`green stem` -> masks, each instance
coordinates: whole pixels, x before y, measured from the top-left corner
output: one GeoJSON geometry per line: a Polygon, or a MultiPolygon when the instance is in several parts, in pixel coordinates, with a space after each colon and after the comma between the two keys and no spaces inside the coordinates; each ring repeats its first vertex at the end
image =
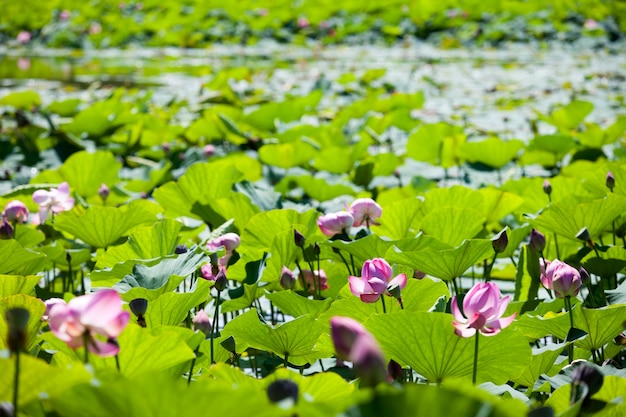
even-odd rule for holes
{"type": "Polygon", "coordinates": [[[398,300],[402,311],[404,308],[404,307],[403,303],[402,298],[398,298],[398,300]]]}
{"type": "Polygon", "coordinates": [[[119,359],[119,355],[115,355],[115,359],[117,371],[120,372],[121,372],[121,369],[119,359]]]}
{"type": "Polygon", "coordinates": [[[613,221],[612,224],[612,232],[613,242],[613,246],[617,245],[616,244],[616,240],[615,225],[615,221],[613,221]]]}
{"type": "Polygon", "coordinates": [[[498,254],[499,253],[495,252],[494,253],[492,260],[490,264],[486,264],[485,269],[485,282],[489,282],[490,278],[491,270],[492,270],[497,258],[498,254]]]}
{"type": "MultiPolygon", "coordinates": [[[[352,276],[354,275],[347,261],[340,251],[339,249],[336,253],[339,255],[346,267],[350,276],[352,276]]],[[[626,244],[625,242],[625,246],[626,248],[626,244]]]]}
{"type": "Polygon", "coordinates": [[[477,330],[475,334],[475,340],[474,359],[472,381],[473,385],[476,385],[477,370],[478,356],[479,340],[479,336],[480,332],[477,330]]]}
{"type": "Polygon", "coordinates": [[[221,293],[219,290],[217,294],[215,309],[214,314],[214,320],[210,342],[210,363],[213,364],[215,363],[214,358],[214,340],[217,334],[218,325],[219,319],[218,313],[221,293]]]}
{"type": "Polygon", "coordinates": [[[90,337],[88,332],[85,332],[83,336],[84,342],[84,364],[88,364],[89,362],[89,348],[88,350],[89,337],[90,337]]]}
{"type": "Polygon", "coordinates": [[[313,295],[315,296],[318,292],[318,282],[316,282],[315,275],[315,269],[312,263],[308,258],[306,254],[305,250],[303,246],[301,246],[301,250],[303,255],[303,259],[307,262],[311,271],[313,283],[313,290],[314,288],[313,295]]]}
{"type": "Polygon", "coordinates": [[[304,291],[307,291],[307,286],[304,279],[303,269],[301,267],[297,259],[296,258],[295,263],[299,271],[300,282],[302,287],[304,291]]]}
{"type": "Polygon", "coordinates": [[[14,382],[13,403],[14,413],[14,417],[18,417],[18,409],[19,383],[20,361],[20,350],[19,348],[15,350],[15,367],[14,382]]]}
{"type": "Polygon", "coordinates": [[[191,362],[191,364],[188,377],[187,384],[190,385],[194,367],[196,360],[198,352],[198,348],[196,348],[194,352],[194,356],[195,355],[191,362]]]}
{"type": "MultiPolygon", "coordinates": [[[[569,315],[570,323],[570,330],[574,328],[573,316],[571,302],[571,297],[567,295],[564,299],[565,306],[568,311],[569,315]]],[[[573,363],[573,345],[571,341],[570,340],[568,347],[568,355],[569,363],[573,363]]]]}
{"type": "Polygon", "coordinates": [[[288,356],[290,356],[286,353],[284,357],[284,367],[287,368],[288,368],[288,356]]]}
{"type": "Polygon", "coordinates": [[[380,299],[381,299],[383,310],[384,313],[386,313],[386,307],[384,299],[384,295],[381,295],[380,299]]]}
{"type": "Polygon", "coordinates": [[[561,259],[560,257],[560,253],[558,243],[557,236],[555,232],[553,235],[555,244],[556,252],[556,257],[557,259],[561,259]]]}

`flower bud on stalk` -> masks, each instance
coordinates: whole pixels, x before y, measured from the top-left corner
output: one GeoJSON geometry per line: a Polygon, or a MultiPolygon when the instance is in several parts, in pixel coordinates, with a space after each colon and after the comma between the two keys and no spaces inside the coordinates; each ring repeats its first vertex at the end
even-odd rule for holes
{"type": "Polygon", "coordinates": [[[529,247],[533,250],[537,252],[542,253],[545,248],[546,242],[545,237],[542,233],[537,230],[533,228],[531,231],[529,247]]]}
{"type": "Polygon", "coordinates": [[[5,316],[8,328],[8,333],[7,344],[11,352],[23,351],[26,347],[27,336],[27,328],[30,315],[29,310],[22,308],[11,308],[6,311],[5,316]]]}
{"type": "Polygon", "coordinates": [[[552,192],[552,187],[550,182],[547,179],[543,181],[543,185],[542,185],[544,193],[550,196],[552,192]]]}
{"type": "Polygon", "coordinates": [[[610,171],[608,171],[606,176],[605,183],[607,187],[608,188],[609,188],[612,193],[615,185],[615,179],[614,174],[610,171]]]}
{"type": "Polygon", "coordinates": [[[508,244],[508,237],[506,231],[506,229],[505,229],[499,233],[491,239],[492,241],[492,246],[495,252],[498,253],[503,253],[506,248],[508,244]]]}
{"type": "Polygon", "coordinates": [[[280,283],[281,287],[286,290],[292,290],[295,288],[296,284],[297,281],[295,276],[291,270],[290,270],[285,266],[284,265],[281,272],[280,283]]]}

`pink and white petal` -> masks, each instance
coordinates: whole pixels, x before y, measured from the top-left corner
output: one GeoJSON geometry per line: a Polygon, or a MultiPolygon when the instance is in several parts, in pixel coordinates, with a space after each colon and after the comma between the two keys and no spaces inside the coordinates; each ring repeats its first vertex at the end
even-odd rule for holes
{"type": "Polygon", "coordinates": [[[398,275],[390,281],[389,285],[396,285],[396,284],[401,288],[399,289],[404,289],[407,283],[407,278],[406,274],[403,273],[398,275]]]}
{"type": "Polygon", "coordinates": [[[48,191],[44,190],[38,190],[33,193],[32,198],[35,203],[39,205],[47,205],[49,202],[50,198],[50,194],[48,191]]]}
{"type": "Polygon", "coordinates": [[[103,357],[107,357],[114,356],[118,354],[120,349],[117,343],[108,342],[101,341],[93,337],[89,342],[88,347],[89,351],[98,356],[103,357]]]}
{"type": "Polygon", "coordinates": [[[474,328],[479,330],[481,329],[486,325],[487,321],[486,317],[479,313],[474,313],[469,319],[469,324],[468,322],[469,327],[474,328]]]}
{"type": "Polygon", "coordinates": [[[88,305],[84,306],[80,312],[81,322],[91,328],[105,328],[112,321],[116,320],[118,315],[122,310],[122,302],[120,296],[116,290],[112,289],[105,289],[92,294],[86,297],[90,297],[88,305]]]}
{"type": "Polygon", "coordinates": [[[366,281],[365,288],[366,286],[366,291],[364,292],[373,292],[379,294],[379,295],[384,293],[387,289],[387,281],[380,278],[374,277],[366,281]],[[372,291],[367,291],[368,286],[371,290],[372,291]]]}
{"type": "Polygon", "coordinates": [[[348,278],[350,289],[353,295],[358,296],[359,296],[365,292],[365,281],[359,277],[349,276],[348,278]]]}
{"type": "Polygon", "coordinates": [[[457,303],[456,296],[453,296],[451,302],[451,312],[454,317],[458,322],[465,323],[466,326],[467,324],[467,320],[463,315],[460,310],[457,303]]]}
{"type": "Polygon", "coordinates": [[[107,326],[102,329],[99,333],[110,338],[115,338],[120,335],[127,325],[130,319],[130,313],[127,311],[121,311],[117,317],[109,322],[107,326]]]}
{"type": "Polygon", "coordinates": [[[516,317],[517,313],[514,313],[514,314],[508,317],[495,320],[491,321],[486,324],[486,327],[492,329],[503,329],[507,327],[513,322],[516,317]]]}
{"type": "Polygon", "coordinates": [[[69,197],[70,193],[70,191],[69,184],[66,182],[62,182],[57,189],[59,193],[66,197],[69,197]]]}
{"type": "Polygon", "coordinates": [[[377,293],[365,293],[360,295],[360,298],[362,302],[367,303],[373,303],[377,302],[381,295],[377,293]]]}
{"type": "Polygon", "coordinates": [[[468,328],[466,324],[453,321],[452,323],[455,328],[455,334],[460,337],[466,338],[474,336],[476,332],[476,329],[472,328],[468,328]]]}

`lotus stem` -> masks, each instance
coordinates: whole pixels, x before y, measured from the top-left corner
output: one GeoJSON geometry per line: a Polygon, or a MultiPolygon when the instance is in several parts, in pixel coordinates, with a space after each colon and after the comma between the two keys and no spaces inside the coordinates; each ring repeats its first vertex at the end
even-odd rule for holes
{"type": "Polygon", "coordinates": [[[213,364],[215,363],[214,358],[214,340],[217,334],[219,323],[219,314],[218,316],[220,300],[221,292],[222,291],[218,291],[215,306],[213,327],[210,342],[210,363],[213,364]]]}
{"type": "Polygon", "coordinates": [[[475,341],[474,358],[473,369],[472,380],[472,384],[476,386],[477,374],[478,353],[479,345],[479,336],[480,332],[477,330],[475,334],[475,341]]]}
{"type": "MultiPolygon", "coordinates": [[[[565,306],[568,311],[569,315],[570,323],[570,331],[574,328],[573,317],[571,302],[571,297],[567,295],[564,299],[565,306]]],[[[573,363],[573,356],[574,352],[573,349],[573,345],[570,341],[570,343],[568,346],[568,355],[569,363],[573,363]]]]}
{"type": "Polygon", "coordinates": [[[18,409],[19,387],[19,383],[20,361],[20,349],[17,349],[14,351],[15,355],[15,368],[14,381],[13,404],[13,415],[16,417],[18,416],[18,409]]]}
{"type": "Polygon", "coordinates": [[[197,347],[194,351],[194,358],[192,359],[188,377],[187,381],[187,385],[190,385],[194,367],[196,360],[198,352],[198,348],[197,347]]]}
{"type": "Polygon", "coordinates": [[[380,295],[382,296],[380,297],[383,309],[383,313],[386,313],[386,307],[384,299],[384,295],[380,295]]]}

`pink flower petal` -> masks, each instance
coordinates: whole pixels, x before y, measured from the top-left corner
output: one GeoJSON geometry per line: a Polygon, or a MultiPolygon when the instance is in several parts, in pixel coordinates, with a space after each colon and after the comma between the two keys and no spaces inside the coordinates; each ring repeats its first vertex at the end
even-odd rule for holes
{"type": "Polygon", "coordinates": [[[120,349],[117,343],[106,341],[108,342],[101,341],[97,339],[93,338],[88,342],[88,348],[90,352],[101,357],[107,357],[114,356],[118,354],[120,349]]]}

